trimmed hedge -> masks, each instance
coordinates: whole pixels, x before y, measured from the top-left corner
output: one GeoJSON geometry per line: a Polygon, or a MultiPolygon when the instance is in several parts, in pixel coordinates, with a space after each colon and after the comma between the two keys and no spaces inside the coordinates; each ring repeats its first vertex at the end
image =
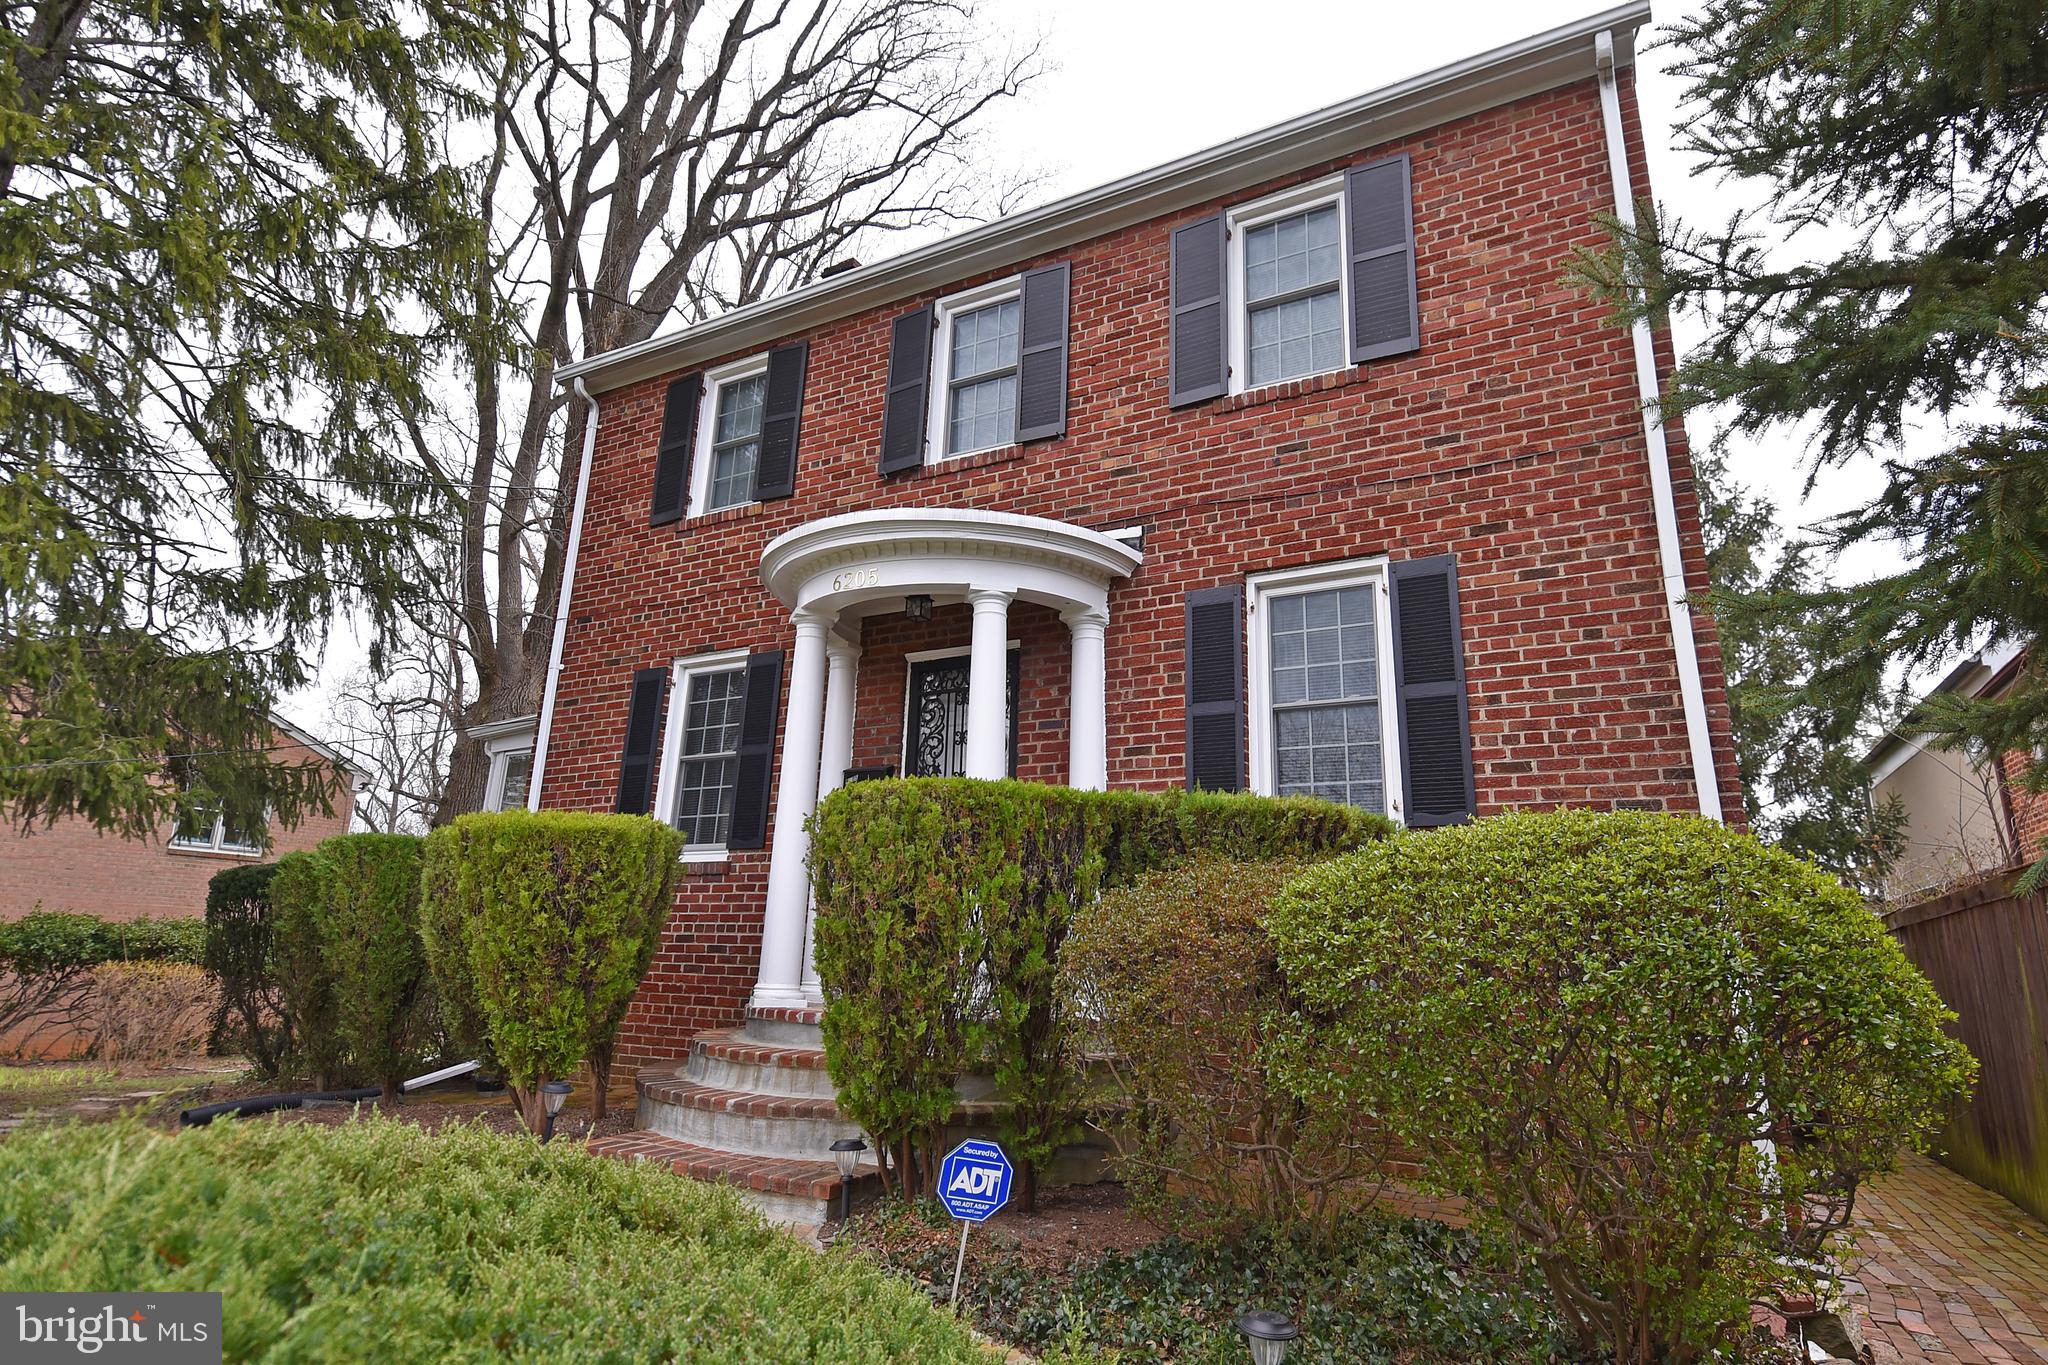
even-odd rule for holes
{"type": "Polygon", "coordinates": [[[115,921],[88,914],[38,910],[12,922],[0,923],[0,1035],[12,1035],[16,1051],[29,1052],[40,1038],[69,1030],[89,990],[94,969],[108,962],[159,962],[196,965],[203,961],[205,926],[199,919],[179,919],[115,921]]]}
{"type": "Polygon", "coordinates": [[[324,907],[319,922],[322,955],[333,981],[335,1021],[352,1070],[396,1099],[399,1085],[417,1064],[434,1053],[433,999],[420,934],[420,838],[414,835],[367,833],[338,836],[322,842],[317,849],[324,871],[324,907]]]}
{"type": "Polygon", "coordinates": [[[272,958],[273,920],[269,891],[276,872],[276,864],[245,864],[227,867],[210,878],[206,904],[204,965],[219,983],[220,997],[211,1031],[216,1048],[239,1051],[248,1057],[261,1075],[273,1080],[280,1076],[293,1048],[292,1026],[276,984],[272,958]]]}
{"type": "Polygon", "coordinates": [[[547,1079],[568,1077],[586,1057],[593,1065],[600,1118],[618,1028],[658,945],[672,902],[684,838],[674,827],[646,817],[522,811],[464,816],[429,836],[425,888],[438,902],[422,917],[432,928],[432,964],[441,991],[473,1000],[494,1057],[532,1126],[542,1119],[538,1086],[547,1079]]]}
{"type": "Polygon", "coordinates": [[[1376,1113],[1419,1162],[1426,1186],[1467,1200],[1477,1219],[1517,1239],[1551,1285],[1558,1312],[1586,1348],[1619,1362],[1699,1361],[1747,1330],[1750,1298],[1787,1283],[1845,1221],[1860,1177],[1892,1167],[1899,1144],[1922,1140],[1964,1090],[1974,1064],[1942,1028],[1948,1012],[1857,896],[1817,869],[1729,828],[1690,816],[1563,811],[1513,815],[1387,842],[1303,873],[1280,893],[1266,922],[1297,1003],[1275,1047],[1282,1078],[1307,1104],[1354,1106],[1376,1113]]]}
{"type": "Polygon", "coordinates": [[[0,1143],[0,1290],[71,1290],[84,1283],[158,1292],[209,1290],[224,1296],[222,1356],[228,1361],[672,1361],[868,1363],[913,1360],[983,1365],[996,1358],[910,1284],[849,1255],[824,1255],[765,1223],[730,1190],[677,1178],[666,1170],[591,1156],[568,1142],[544,1146],[459,1124],[429,1134],[408,1123],[372,1118],[344,1125],[222,1123],[165,1137],[132,1122],[22,1130],[0,1143]]]}
{"type": "Polygon", "coordinates": [[[349,1071],[348,1055],[341,1036],[334,969],[326,956],[321,925],[334,872],[332,864],[316,850],[289,853],[278,859],[270,886],[272,926],[271,963],[281,1007],[291,1022],[294,1048],[282,1069],[310,1077],[319,1088],[338,1085],[349,1071]]]}
{"type": "Polygon", "coordinates": [[[916,1194],[929,1174],[940,1127],[955,1107],[954,1078],[980,1067],[990,1068],[1007,1104],[1003,1136],[1024,1166],[1023,1201],[1030,1206],[1037,1171],[1077,1129],[1079,1077],[1057,979],[1061,945],[1074,915],[1099,893],[1196,851],[1239,860],[1328,855],[1357,848],[1392,831],[1390,822],[1350,807],[1305,799],[1198,793],[1095,792],[1012,781],[904,779],[856,783],[832,793],[814,817],[811,859],[817,910],[813,955],[828,1000],[822,1027],[839,1106],[890,1152],[906,1191],[916,1194]]]}

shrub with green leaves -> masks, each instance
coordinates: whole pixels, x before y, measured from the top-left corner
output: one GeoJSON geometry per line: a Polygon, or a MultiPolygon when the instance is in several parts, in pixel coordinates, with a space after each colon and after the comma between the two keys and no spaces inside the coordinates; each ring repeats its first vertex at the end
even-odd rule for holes
{"type": "Polygon", "coordinates": [[[335,973],[325,951],[322,924],[335,867],[320,851],[290,852],[279,859],[270,886],[272,923],[271,960],[279,1001],[292,1026],[293,1051],[280,1064],[281,1073],[306,1076],[322,1089],[338,1084],[349,1072],[348,1053],[341,1035],[335,973]]]}
{"type": "Polygon", "coordinates": [[[132,1122],[22,1130],[0,1144],[0,1291],[64,1290],[86,1283],[160,1292],[214,1290],[224,1297],[222,1356],[228,1361],[693,1361],[845,1363],[991,1361],[962,1324],[925,1301],[915,1288],[851,1257],[826,1257],[766,1223],[730,1190],[677,1178],[664,1169],[595,1157],[566,1142],[543,1146],[459,1124],[429,1134],[410,1124],[374,1118],[345,1125],[221,1123],[167,1137],[132,1122]]]}
{"type": "Polygon", "coordinates": [[[452,1048],[466,1059],[477,1059],[485,1072],[497,1073],[490,1055],[489,1037],[463,932],[463,902],[454,894],[459,868],[457,839],[428,836],[422,844],[419,925],[421,942],[433,983],[441,1026],[452,1048]]]}
{"type": "Polygon", "coordinates": [[[980,1067],[990,1069],[1006,1103],[1002,1136],[1023,1167],[1022,1203],[1031,1206],[1037,1172],[1077,1129],[1080,1078],[1057,971],[1061,948],[1074,915],[1100,892],[1197,851],[1244,859],[1327,854],[1359,847],[1392,829],[1382,817],[1327,802],[1224,794],[1096,792],[1010,781],[911,779],[851,784],[832,794],[814,817],[811,860],[817,908],[813,956],[828,1000],[822,1029],[839,1105],[889,1152],[904,1189],[916,1194],[930,1174],[942,1125],[955,1106],[954,1078],[980,1067]]]}
{"type": "Polygon", "coordinates": [[[1420,1161],[1425,1185],[1467,1199],[1478,1219],[1516,1238],[1547,1279],[1560,1314],[1584,1344],[1623,1362],[1702,1360],[1747,1327],[1749,1298],[1782,1283],[1845,1221],[1859,1179],[1891,1167],[1900,1144],[1920,1141],[1967,1086],[1973,1062],[1942,1030],[1947,1011],[1858,898],[1820,871],[1737,831],[1693,817],[1566,811],[1512,815],[1386,842],[1303,873],[1280,893],[1267,923],[1298,1006],[1272,1050],[1281,1079],[1309,1105],[1356,1106],[1376,1114],[1420,1161]]]}
{"type": "Polygon", "coordinates": [[[206,904],[204,965],[219,984],[220,996],[212,1031],[215,1047],[245,1055],[263,1077],[279,1078],[292,1051],[292,1025],[278,988],[272,957],[273,922],[269,887],[276,873],[275,864],[239,864],[225,868],[210,879],[206,904]]]}
{"type": "Polygon", "coordinates": [[[429,891],[441,901],[425,915],[434,927],[436,972],[449,989],[472,997],[494,1058],[517,1096],[529,1124],[537,1127],[542,1115],[538,1086],[547,1079],[568,1077],[585,1058],[592,1061],[600,1107],[608,1081],[613,1040],[654,953],[671,907],[684,839],[672,826],[645,817],[522,811],[465,816],[429,836],[429,891]]]}
{"type": "Polygon", "coordinates": [[[1115,1141],[1114,1165],[1142,1211],[1185,1234],[1214,1236],[1247,1221],[1330,1237],[1340,1218],[1378,1190],[1377,1174],[1389,1150],[1384,1131],[1353,1105],[1328,1100],[1309,1105],[1273,1080],[1265,1047],[1295,1003],[1262,922],[1279,890],[1305,866],[1297,861],[1231,862],[1205,856],[1148,875],[1129,887],[1112,890],[1078,916],[1064,946],[1062,991],[1114,1093],[1104,1115],[1115,1141]]]}
{"type": "Polygon", "coordinates": [[[350,1070],[396,1098],[400,1082],[434,1051],[433,999],[420,937],[420,838],[414,835],[366,833],[339,836],[322,842],[316,849],[325,870],[324,908],[319,917],[320,944],[334,988],[334,1015],[350,1070]]]}
{"type": "Polygon", "coordinates": [[[78,1021],[76,1016],[89,991],[94,970],[108,962],[158,962],[197,965],[203,958],[204,924],[197,920],[162,919],[112,920],[89,914],[35,910],[16,921],[0,923],[0,1036],[8,1036],[14,1051],[31,1054],[41,1042],[67,1034],[78,1021]]]}

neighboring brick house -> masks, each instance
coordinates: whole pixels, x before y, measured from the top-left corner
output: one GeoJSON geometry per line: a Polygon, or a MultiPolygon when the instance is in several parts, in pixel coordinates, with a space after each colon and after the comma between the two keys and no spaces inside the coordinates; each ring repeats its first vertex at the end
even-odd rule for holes
{"type": "MultiPolygon", "coordinates": [[[[1895,904],[1912,901],[2039,857],[2048,838],[2048,795],[2027,791],[2018,782],[2026,755],[2008,752],[1992,763],[1979,754],[1935,747],[1910,715],[1874,746],[1864,760],[1876,803],[1897,799],[1905,814],[1904,848],[1885,878],[1885,899],[1895,904]]],[[[2010,687],[2029,658],[2025,650],[2009,645],[1982,651],[1956,665],[1928,694],[1996,698],[2010,687]]]]}
{"type": "Polygon", "coordinates": [[[1714,628],[1685,604],[1707,585],[1684,436],[1653,413],[1668,339],[1613,326],[1607,307],[1566,279],[1574,251],[1603,243],[1596,217],[1649,194],[1633,81],[1633,35],[1649,11],[1638,3],[563,370],[595,400],[534,769],[540,807],[656,813],[691,836],[677,908],[620,1041],[628,1058],[680,1057],[694,1031],[801,1012],[819,1000],[808,957],[805,817],[842,780],[880,772],[945,773],[1153,789],[1184,785],[1325,794],[1430,826],[1520,806],[1644,807],[1740,820],[1739,789],[1714,628]]]}
{"type": "Polygon", "coordinates": [[[203,913],[209,880],[225,865],[273,858],[348,831],[359,774],[342,755],[295,727],[273,717],[279,761],[325,765],[336,771],[332,815],[311,814],[294,826],[244,830],[218,815],[166,828],[150,838],[128,838],[100,832],[88,821],[72,818],[26,833],[12,827],[0,836],[0,920],[12,920],[36,910],[88,912],[111,919],[197,916],[203,913]]]}

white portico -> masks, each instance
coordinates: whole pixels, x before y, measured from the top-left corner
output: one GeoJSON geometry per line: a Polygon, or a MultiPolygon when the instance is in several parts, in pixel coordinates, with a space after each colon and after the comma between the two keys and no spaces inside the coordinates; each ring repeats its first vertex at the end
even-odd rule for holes
{"type": "Polygon", "coordinates": [[[1100,789],[1106,785],[1105,637],[1111,583],[1136,571],[1143,554],[1123,539],[1091,529],[1037,517],[959,509],[895,509],[848,513],[812,521],[774,538],[762,553],[761,576],[772,593],[790,609],[796,636],[790,662],[758,980],[750,1003],[756,1008],[815,1006],[820,994],[809,964],[808,834],[806,826],[820,799],[841,784],[852,750],[861,619],[903,610],[906,599],[922,595],[939,604],[966,603],[972,611],[964,774],[997,779],[1008,771],[1007,652],[1010,607],[1019,600],[1055,609],[1069,629],[1071,646],[1068,781],[1074,787],[1100,789]]]}

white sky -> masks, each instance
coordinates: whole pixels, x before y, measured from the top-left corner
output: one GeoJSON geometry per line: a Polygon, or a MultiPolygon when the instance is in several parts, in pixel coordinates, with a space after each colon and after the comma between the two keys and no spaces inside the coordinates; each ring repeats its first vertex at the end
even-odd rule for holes
{"type": "MultiPolygon", "coordinates": [[[[985,127],[984,146],[990,167],[1031,167],[1046,177],[1033,203],[1077,192],[1289,118],[1599,11],[1602,0],[1437,0],[1433,3],[1386,4],[1360,0],[983,0],[983,22],[1021,43],[1039,36],[1051,69],[1018,101],[999,108],[985,127]]],[[[1667,52],[1642,52],[1638,72],[1654,191],[1667,212],[1700,226],[1718,226],[1735,205],[1761,192],[1702,180],[1672,146],[1681,88],[1664,70],[1667,52]]],[[[1800,498],[1806,467],[1798,439],[1787,436],[1732,451],[1733,476],[1774,500],[1788,529],[1861,501],[1877,485],[1875,470],[1852,471],[1825,476],[1810,501],[1800,498]]],[[[327,708],[318,690],[288,700],[284,713],[317,729],[327,708]]],[[[361,651],[344,631],[331,647],[327,677],[360,665],[361,651]]],[[[1712,433],[1697,414],[1687,423],[1698,446],[1712,433]]],[[[1638,37],[1638,51],[1656,42],[1654,27],[1638,37]]],[[[1680,321],[1681,350],[1698,338],[1680,321]]]]}

